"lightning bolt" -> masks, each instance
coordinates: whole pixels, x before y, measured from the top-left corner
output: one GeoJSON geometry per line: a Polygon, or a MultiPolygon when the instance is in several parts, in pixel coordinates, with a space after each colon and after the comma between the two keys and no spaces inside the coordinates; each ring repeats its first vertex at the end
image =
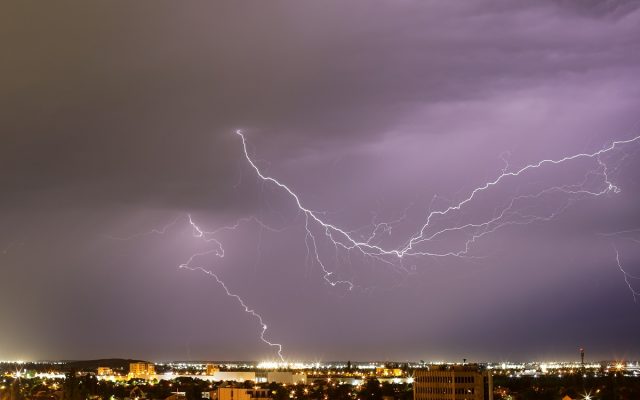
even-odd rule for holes
{"type": "Polygon", "coordinates": [[[613,240],[618,238],[631,241],[635,243],[640,243],[640,240],[634,236],[640,235],[640,229],[629,229],[620,231],[605,233],[599,233],[600,236],[609,237],[612,241],[612,246],[616,255],[616,263],[618,268],[623,275],[624,280],[632,295],[635,303],[637,303],[637,299],[640,294],[633,286],[633,281],[640,281],[640,277],[628,273],[623,267],[620,258],[620,252],[613,240]]]}
{"type": "Polygon", "coordinates": [[[205,269],[201,267],[192,267],[188,265],[199,255],[193,255],[187,262],[180,265],[179,268],[186,269],[192,271],[199,271],[215,279],[218,284],[222,287],[228,296],[233,298],[241,305],[245,312],[251,315],[258,320],[261,328],[261,331],[259,336],[262,341],[269,346],[277,349],[277,353],[281,361],[285,361],[282,351],[283,349],[281,344],[272,342],[265,337],[268,327],[265,323],[262,316],[253,309],[248,306],[240,296],[230,291],[230,290],[223,280],[220,279],[219,276],[210,270],[205,269]]]}
{"type": "Polygon", "coordinates": [[[640,135],[626,140],[614,141],[597,151],[589,153],[584,152],[566,156],[556,159],[544,159],[524,166],[515,170],[509,170],[508,151],[499,155],[504,164],[500,174],[471,190],[465,198],[457,203],[438,210],[430,210],[427,214],[424,222],[413,236],[409,237],[400,247],[384,247],[373,240],[379,236],[379,232],[390,232],[391,224],[381,223],[374,223],[370,234],[363,239],[355,236],[354,231],[342,228],[324,219],[323,214],[306,206],[300,196],[290,187],[276,178],[264,173],[249,154],[246,137],[240,129],[235,133],[241,138],[244,156],[249,165],[263,182],[273,184],[290,196],[300,212],[304,215],[307,251],[323,271],[323,279],[333,286],[344,284],[351,290],[356,286],[352,281],[331,279],[334,273],[327,268],[319,253],[318,239],[313,228],[318,228],[334,247],[348,251],[355,250],[366,256],[406,271],[402,265],[402,259],[409,257],[467,257],[472,244],[482,237],[510,225],[523,225],[551,220],[581,198],[602,196],[608,194],[618,194],[621,190],[610,178],[611,170],[603,158],[609,153],[623,146],[640,141],[640,135]],[[592,170],[587,171],[582,181],[578,183],[548,187],[533,193],[517,195],[510,198],[502,208],[497,209],[494,216],[483,221],[450,226],[439,229],[432,228],[436,220],[441,219],[470,205],[480,194],[534,170],[566,164],[579,160],[592,160],[596,162],[592,170]],[[551,212],[541,215],[534,213],[524,213],[518,210],[518,205],[523,202],[537,199],[554,194],[567,195],[565,202],[551,212]],[[466,232],[469,237],[455,250],[435,252],[424,249],[425,245],[444,235],[455,232],[466,232]],[[593,190],[587,187],[595,179],[599,182],[593,190]]]}
{"type": "MultiPolygon", "coordinates": [[[[338,251],[356,251],[362,256],[384,264],[402,273],[410,272],[403,264],[403,260],[409,257],[474,257],[469,254],[472,246],[478,240],[507,226],[520,225],[549,221],[555,218],[577,201],[586,198],[620,193],[621,189],[609,178],[614,171],[603,159],[606,155],[623,146],[640,141],[640,135],[627,140],[614,141],[597,151],[591,153],[583,152],[556,159],[544,159],[515,170],[510,170],[508,151],[499,155],[505,165],[496,177],[474,188],[460,201],[440,209],[433,210],[435,200],[442,197],[434,196],[422,223],[412,235],[395,247],[385,247],[383,237],[390,237],[395,226],[407,218],[408,208],[394,221],[380,222],[376,213],[368,225],[355,229],[348,230],[325,220],[326,213],[311,209],[291,187],[277,179],[264,173],[249,154],[247,140],[242,130],[235,133],[241,138],[244,157],[262,183],[273,185],[287,194],[304,217],[304,241],[309,259],[321,268],[323,280],[333,287],[340,286],[352,290],[357,286],[352,280],[336,278],[338,272],[330,270],[321,253],[319,241],[323,238],[335,249],[337,259],[338,251]],[[577,160],[594,160],[594,166],[585,172],[582,180],[575,183],[551,186],[531,192],[512,195],[493,211],[493,215],[482,220],[436,227],[436,222],[446,223],[446,217],[470,206],[481,194],[535,170],[569,163],[577,160]],[[426,246],[447,235],[462,234],[466,237],[456,248],[443,251],[427,250],[426,246]],[[526,211],[534,207],[526,204],[548,197],[557,195],[564,196],[564,200],[549,212],[526,211]]],[[[260,340],[270,347],[275,348],[280,359],[284,362],[283,345],[269,341],[266,336],[268,328],[262,316],[252,308],[213,271],[194,265],[196,259],[209,255],[214,255],[221,258],[225,256],[224,246],[217,237],[220,232],[235,230],[242,224],[254,223],[271,232],[281,232],[265,224],[257,217],[240,218],[234,224],[205,232],[188,213],[185,218],[192,230],[193,237],[213,246],[208,250],[193,254],[178,268],[204,273],[214,279],[223,289],[228,296],[236,300],[243,310],[257,320],[260,326],[260,340]]],[[[640,278],[627,273],[621,265],[619,254],[616,248],[616,260],[635,301],[640,294],[631,286],[631,280],[640,278]]],[[[163,234],[180,220],[180,216],[162,228],[114,240],[128,240],[151,234],[163,234]]]]}
{"type": "Polygon", "coordinates": [[[213,246],[211,249],[205,251],[192,254],[186,261],[178,266],[179,269],[201,272],[213,278],[223,289],[228,296],[234,299],[240,304],[244,311],[254,317],[259,323],[261,330],[259,336],[260,340],[269,346],[277,349],[277,354],[281,361],[285,363],[285,359],[282,353],[283,347],[281,344],[272,342],[266,338],[266,334],[268,327],[263,318],[257,311],[249,307],[243,298],[231,291],[226,283],[221,279],[219,275],[210,270],[197,266],[192,266],[192,264],[197,258],[209,255],[214,255],[220,258],[225,257],[225,251],[222,242],[215,236],[221,232],[237,230],[241,225],[252,222],[264,229],[273,232],[281,232],[281,229],[274,228],[264,223],[258,218],[253,216],[240,218],[230,225],[220,227],[212,231],[205,231],[195,222],[191,214],[187,214],[182,217],[177,217],[169,223],[158,229],[152,229],[148,231],[123,237],[104,235],[109,239],[122,241],[126,241],[135,239],[150,235],[163,235],[181,219],[184,218],[191,228],[193,237],[213,246]]]}
{"type": "Polygon", "coordinates": [[[213,278],[223,289],[228,296],[233,298],[241,305],[245,312],[253,316],[259,322],[261,329],[259,337],[268,346],[276,348],[278,356],[283,363],[285,360],[282,353],[283,349],[282,344],[271,342],[266,338],[266,334],[268,327],[260,314],[246,304],[245,300],[237,294],[232,292],[224,281],[217,274],[210,270],[198,266],[194,267],[191,266],[192,262],[198,257],[210,254],[214,254],[221,258],[225,256],[223,245],[214,235],[222,231],[229,230],[236,230],[241,224],[252,221],[255,222],[263,228],[272,231],[278,232],[279,230],[270,227],[254,217],[242,218],[232,225],[223,227],[209,232],[202,230],[194,221],[191,215],[187,214],[189,223],[193,229],[193,236],[199,238],[208,243],[212,242],[217,246],[211,250],[194,254],[184,263],[180,264],[178,268],[194,271],[199,271],[213,278]]]}
{"type": "Polygon", "coordinates": [[[637,299],[640,294],[640,292],[636,291],[633,287],[631,281],[634,280],[640,280],[640,277],[629,274],[623,267],[621,262],[619,253],[618,249],[614,246],[614,248],[616,255],[616,262],[619,269],[622,274],[623,274],[624,280],[630,291],[633,297],[633,301],[637,303],[637,299]]]}

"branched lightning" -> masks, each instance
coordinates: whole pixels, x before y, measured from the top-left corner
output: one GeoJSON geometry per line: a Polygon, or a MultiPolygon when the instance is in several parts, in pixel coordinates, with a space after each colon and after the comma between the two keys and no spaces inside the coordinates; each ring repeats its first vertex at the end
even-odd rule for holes
{"type": "MultiPolygon", "coordinates": [[[[470,254],[472,246],[481,238],[508,226],[523,225],[552,220],[577,201],[586,198],[620,193],[621,189],[610,178],[619,166],[612,170],[605,160],[607,154],[625,145],[640,142],[640,135],[627,140],[614,141],[597,151],[579,153],[555,159],[544,159],[514,170],[509,165],[510,152],[503,152],[500,157],[504,164],[495,178],[487,181],[474,188],[461,200],[440,209],[434,209],[434,201],[443,197],[435,195],[417,229],[397,246],[385,246],[385,238],[390,237],[395,226],[407,219],[409,206],[396,220],[380,222],[376,213],[368,225],[348,230],[328,221],[325,213],[308,207],[297,192],[286,184],[262,171],[249,153],[246,136],[239,130],[235,133],[241,138],[244,157],[262,183],[273,185],[288,195],[304,218],[304,242],[307,252],[307,259],[321,268],[323,280],[333,287],[342,286],[350,290],[358,286],[353,281],[339,276],[338,271],[332,271],[322,252],[320,241],[333,247],[337,265],[339,252],[353,253],[390,267],[395,271],[409,273],[402,261],[409,257],[446,257],[477,258],[470,254]],[[577,160],[589,160],[594,163],[579,182],[552,185],[527,192],[512,194],[496,207],[491,215],[469,221],[452,223],[449,217],[471,205],[482,194],[535,170],[569,163],[577,160]],[[437,241],[451,235],[461,235],[463,239],[457,242],[454,248],[436,251],[428,248],[437,241]],[[559,204],[544,212],[536,210],[535,203],[554,196],[563,198],[559,204]]],[[[280,359],[284,361],[282,345],[268,340],[266,336],[268,327],[261,315],[249,306],[242,297],[230,289],[217,273],[209,269],[194,265],[197,258],[213,255],[221,258],[225,256],[225,250],[218,236],[221,232],[237,230],[243,223],[253,223],[270,232],[280,232],[253,216],[239,219],[234,224],[209,231],[203,230],[194,220],[190,214],[186,214],[186,221],[192,230],[192,236],[212,247],[207,250],[193,254],[178,268],[203,273],[213,278],[223,289],[227,296],[234,298],[244,310],[258,321],[261,329],[259,337],[265,344],[276,349],[280,359]]],[[[152,234],[164,234],[182,218],[179,217],[161,228],[125,237],[110,237],[119,240],[128,240],[152,234]]],[[[622,266],[617,248],[616,262],[635,301],[640,294],[633,287],[630,281],[640,278],[627,273],[622,266]]]]}
{"type": "MultiPolygon", "coordinates": [[[[191,228],[193,237],[201,240],[206,243],[215,245],[211,249],[192,254],[187,260],[178,266],[179,269],[184,269],[192,271],[199,271],[206,274],[214,279],[223,289],[227,296],[231,297],[239,303],[246,313],[251,315],[258,320],[261,329],[259,337],[263,342],[269,346],[277,349],[277,354],[281,361],[285,361],[284,357],[282,353],[283,349],[281,344],[272,342],[266,338],[266,334],[268,327],[264,321],[263,317],[256,311],[248,306],[244,299],[237,294],[231,291],[226,283],[221,279],[219,275],[210,270],[197,266],[192,266],[192,264],[197,258],[209,255],[214,255],[222,259],[225,255],[225,251],[222,242],[215,236],[221,232],[237,230],[243,224],[252,222],[264,229],[273,232],[279,232],[282,230],[271,227],[264,223],[258,218],[253,216],[241,218],[237,220],[233,224],[221,227],[211,231],[205,231],[195,222],[191,214],[186,214],[184,217],[191,228]]],[[[159,229],[153,229],[147,232],[139,233],[124,237],[107,236],[109,239],[126,241],[150,235],[163,235],[183,217],[177,217],[172,221],[159,229]]]]}
{"type": "Polygon", "coordinates": [[[235,224],[222,227],[210,232],[202,230],[194,221],[191,215],[188,213],[188,220],[193,230],[194,237],[199,238],[208,243],[213,242],[216,246],[214,249],[199,253],[194,254],[185,262],[179,265],[179,268],[194,271],[199,271],[213,277],[216,281],[224,290],[227,296],[234,298],[243,308],[245,312],[251,315],[258,320],[261,330],[259,337],[268,346],[277,348],[277,353],[280,359],[284,362],[284,357],[282,353],[282,344],[271,342],[265,336],[268,328],[261,315],[247,305],[243,298],[232,292],[223,280],[215,272],[199,267],[194,267],[190,264],[198,257],[210,254],[214,254],[219,257],[224,257],[224,249],[221,242],[213,236],[221,231],[237,229],[243,222],[254,221],[264,228],[273,231],[278,231],[264,224],[258,219],[254,217],[244,218],[239,219],[235,224]]]}
{"type": "Polygon", "coordinates": [[[327,221],[322,214],[304,205],[299,195],[291,188],[277,179],[264,173],[253,160],[248,151],[246,136],[239,130],[235,133],[241,137],[245,159],[261,180],[266,183],[270,183],[281,189],[290,196],[305,219],[305,242],[308,252],[322,270],[324,280],[333,286],[344,284],[353,289],[355,285],[352,281],[331,279],[335,272],[328,270],[319,253],[318,238],[313,228],[319,229],[334,247],[349,251],[354,250],[363,255],[404,270],[402,259],[409,257],[469,257],[470,246],[478,239],[501,228],[512,225],[524,225],[536,222],[550,221],[579,199],[620,193],[621,189],[611,180],[609,168],[603,157],[617,148],[640,141],[640,135],[627,140],[614,141],[597,151],[589,153],[585,152],[562,157],[557,159],[544,159],[510,171],[507,152],[500,154],[505,165],[497,177],[482,184],[471,190],[465,198],[457,203],[439,210],[429,210],[424,221],[415,234],[407,239],[402,246],[389,248],[375,241],[380,232],[390,232],[391,223],[373,223],[370,234],[359,240],[353,233],[359,230],[347,230],[327,221]],[[435,222],[438,217],[445,217],[471,204],[480,194],[505,183],[508,179],[520,177],[528,172],[549,166],[556,166],[583,159],[596,161],[593,169],[587,171],[582,182],[571,184],[548,187],[533,193],[511,196],[503,206],[495,210],[494,216],[485,220],[444,227],[439,229],[433,228],[435,222]],[[562,194],[568,196],[562,204],[544,215],[519,211],[518,204],[524,201],[533,200],[556,194],[562,194]],[[464,233],[467,237],[457,249],[446,251],[430,251],[424,247],[436,239],[455,232],[464,233]],[[599,180],[595,188],[589,188],[588,183],[595,179],[599,180]]]}

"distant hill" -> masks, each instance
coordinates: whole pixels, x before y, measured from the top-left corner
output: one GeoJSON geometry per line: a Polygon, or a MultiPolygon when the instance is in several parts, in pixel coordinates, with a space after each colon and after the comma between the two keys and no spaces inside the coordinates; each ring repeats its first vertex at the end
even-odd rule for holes
{"type": "Polygon", "coordinates": [[[109,367],[115,371],[124,372],[129,372],[129,363],[144,362],[144,360],[128,359],[111,358],[109,359],[85,360],[71,361],[66,361],[63,368],[68,371],[74,370],[77,371],[96,371],[98,367],[109,367]]]}

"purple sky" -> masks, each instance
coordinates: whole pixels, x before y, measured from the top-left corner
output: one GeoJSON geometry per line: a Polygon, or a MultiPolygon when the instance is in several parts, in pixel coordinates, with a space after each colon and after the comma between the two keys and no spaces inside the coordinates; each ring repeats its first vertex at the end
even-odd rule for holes
{"type": "Polygon", "coordinates": [[[639,358],[640,307],[632,291],[640,291],[640,239],[640,139],[600,154],[529,170],[482,191],[460,209],[432,217],[424,235],[457,227],[419,245],[419,251],[440,254],[459,251],[476,235],[464,256],[371,256],[331,245],[317,221],[308,225],[316,247],[305,230],[305,215],[286,191],[260,179],[244,155],[237,129],[243,129],[249,154],[261,171],[294,189],[304,206],[359,241],[367,241],[375,222],[396,222],[379,227],[371,243],[386,249],[400,249],[425,225],[428,213],[457,205],[487,182],[541,160],[597,152],[617,140],[630,140],[640,135],[640,2],[628,0],[441,1],[368,2],[226,1],[212,3],[134,2],[22,2],[6,5],[0,16],[0,43],[4,53],[0,68],[0,231],[0,359],[131,357],[150,359],[274,359],[276,352],[260,340],[260,324],[209,275],[177,267],[196,253],[215,250],[215,242],[195,237],[186,214],[209,232],[249,217],[258,219],[209,236],[224,245],[225,254],[198,257],[190,265],[212,271],[265,320],[268,340],[282,344],[286,359],[468,360],[579,359],[578,347],[585,347],[588,359],[639,358]],[[335,280],[349,280],[357,287],[327,284],[315,254],[335,280]],[[480,225],[502,213],[506,214],[491,225],[480,225]]]}

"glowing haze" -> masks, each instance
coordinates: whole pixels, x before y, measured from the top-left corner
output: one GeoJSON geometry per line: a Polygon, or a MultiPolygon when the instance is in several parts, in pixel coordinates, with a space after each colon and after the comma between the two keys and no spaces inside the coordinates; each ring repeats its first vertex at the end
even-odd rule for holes
{"type": "Polygon", "coordinates": [[[0,37],[7,56],[0,69],[3,94],[0,157],[0,316],[0,359],[130,357],[150,359],[284,359],[504,360],[578,358],[582,346],[591,360],[640,357],[636,333],[640,325],[640,139],[639,10],[635,1],[575,1],[387,2],[225,2],[178,5],[167,2],[59,3],[52,5],[25,1],[8,6],[0,17],[0,37]]]}

